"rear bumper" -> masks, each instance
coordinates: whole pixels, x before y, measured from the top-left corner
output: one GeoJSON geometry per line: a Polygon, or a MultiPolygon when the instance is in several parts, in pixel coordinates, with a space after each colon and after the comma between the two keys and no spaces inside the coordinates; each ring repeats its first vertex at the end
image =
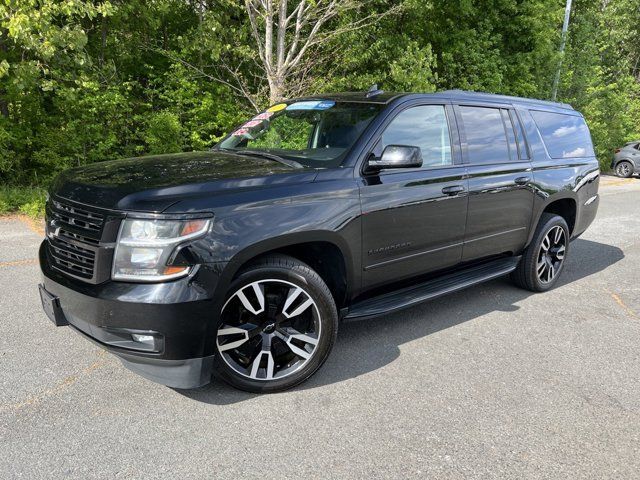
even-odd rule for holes
{"type": "Polygon", "coordinates": [[[600,197],[598,193],[595,193],[584,200],[577,213],[576,223],[573,231],[572,238],[576,238],[582,234],[591,224],[595,218],[598,210],[600,197]]]}
{"type": "Polygon", "coordinates": [[[64,320],[76,331],[120,358],[127,368],[153,381],[177,388],[195,388],[210,381],[213,359],[217,304],[213,294],[217,285],[219,269],[217,265],[203,265],[191,276],[171,282],[152,284],[109,282],[93,285],[68,278],[50,267],[46,249],[41,246],[39,255],[44,289],[58,300],[64,320]],[[155,337],[151,346],[135,342],[131,334],[140,334],[155,337]]]}

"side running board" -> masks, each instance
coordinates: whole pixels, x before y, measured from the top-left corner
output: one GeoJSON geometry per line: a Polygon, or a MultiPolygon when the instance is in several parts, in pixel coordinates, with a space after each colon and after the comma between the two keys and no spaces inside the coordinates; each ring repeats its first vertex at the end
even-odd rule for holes
{"type": "Polygon", "coordinates": [[[346,321],[363,319],[378,316],[410,307],[428,300],[506,275],[515,269],[521,257],[517,256],[500,259],[448,274],[441,277],[365,300],[352,305],[344,317],[346,321]]]}

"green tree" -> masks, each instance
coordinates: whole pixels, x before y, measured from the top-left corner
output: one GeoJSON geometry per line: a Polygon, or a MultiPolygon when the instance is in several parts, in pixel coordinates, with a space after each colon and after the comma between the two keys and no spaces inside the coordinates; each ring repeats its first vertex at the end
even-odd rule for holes
{"type": "MultiPolygon", "coordinates": [[[[343,2],[299,0],[261,2],[233,0],[4,0],[0,5],[0,184],[45,186],[56,173],[67,168],[103,160],[163,152],[209,148],[242,119],[280,96],[366,89],[375,83],[389,91],[430,91],[460,88],[549,99],[558,55],[565,0],[376,0],[343,2]],[[286,62],[288,51],[298,55],[309,38],[311,42],[295,65],[286,62]],[[305,9],[295,48],[297,18],[302,4],[305,9]],[[320,18],[324,18],[314,37],[310,34],[320,18]],[[271,57],[264,47],[271,43],[271,57]],[[281,30],[282,19],[290,19],[281,30]]],[[[614,148],[640,135],[640,4],[637,0],[574,0],[558,99],[572,104],[586,116],[602,167],[607,169],[614,148]]],[[[19,195],[12,189],[2,205],[14,209],[19,195]]]]}
{"type": "Polygon", "coordinates": [[[596,151],[602,168],[608,169],[614,149],[626,141],[640,138],[640,86],[638,74],[638,62],[640,58],[640,39],[638,22],[640,6],[637,2],[628,0],[614,0],[599,2],[577,0],[574,5],[569,33],[566,57],[562,73],[559,96],[561,100],[569,102],[584,113],[592,134],[596,151]]]}

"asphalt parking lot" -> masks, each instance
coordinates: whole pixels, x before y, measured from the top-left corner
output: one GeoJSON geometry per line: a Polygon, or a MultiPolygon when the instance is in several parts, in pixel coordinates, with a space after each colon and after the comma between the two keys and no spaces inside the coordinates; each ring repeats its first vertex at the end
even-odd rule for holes
{"type": "Polygon", "coordinates": [[[119,362],[68,328],[54,328],[40,309],[37,287],[39,276],[36,254],[41,235],[17,218],[0,221],[0,478],[362,478],[639,478],[640,472],[640,179],[602,178],[599,216],[583,237],[573,242],[560,286],[547,294],[532,294],[514,287],[504,278],[377,320],[342,325],[337,345],[326,365],[305,385],[286,393],[260,396],[239,392],[218,382],[192,391],[178,391],[146,381],[123,368],[119,362]]]}

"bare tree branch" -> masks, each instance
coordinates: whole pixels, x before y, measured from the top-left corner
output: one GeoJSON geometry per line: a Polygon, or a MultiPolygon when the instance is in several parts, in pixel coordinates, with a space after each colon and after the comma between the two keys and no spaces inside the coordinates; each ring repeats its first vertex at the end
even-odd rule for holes
{"type": "Polygon", "coordinates": [[[174,55],[170,52],[165,50],[153,47],[144,47],[161,54],[173,61],[179,63],[185,67],[199,74],[200,77],[203,77],[226,86],[236,95],[247,101],[255,111],[260,111],[259,95],[255,95],[251,92],[242,75],[240,69],[241,65],[237,65],[235,69],[231,68],[225,64],[221,64],[221,68],[226,71],[227,74],[234,79],[235,84],[230,82],[220,75],[209,73],[202,68],[174,55]]]}
{"type": "Polygon", "coordinates": [[[258,11],[255,7],[255,0],[245,0],[245,7],[250,23],[253,36],[255,41],[258,48],[258,52],[263,64],[267,63],[263,41],[259,33],[257,19],[258,15],[258,11]]]}
{"type": "Polygon", "coordinates": [[[245,0],[245,8],[251,25],[252,35],[257,47],[262,64],[260,68],[263,72],[270,91],[270,102],[279,101],[285,94],[298,90],[299,85],[307,84],[313,64],[304,61],[319,47],[328,43],[340,35],[369,26],[386,16],[398,13],[402,7],[395,6],[384,12],[369,14],[350,23],[333,27],[329,25],[342,14],[360,9],[364,4],[364,0],[298,0],[294,2],[289,0],[245,0]],[[275,43],[275,60],[273,53],[275,43]]]}
{"type": "MultiPolygon", "coordinates": [[[[256,55],[239,55],[231,48],[213,65],[204,66],[201,61],[193,63],[161,49],[156,49],[165,55],[201,76],[226,86],[236,95],[246,100],[257,111],[266,96],[272,104],[285,97],[303,95],[317,79],[313,75],[322,60],[317,56],[322,53],[328,61],[336,57],[326,49],[338,36],[370,26],[384,17],[398,13],[401,8],[397,5],[383,12],[376,12],[358,15],[366,4],[366,0],[244,0],[243,8],[248,20],[249,32],[255,46],[256,55]],[[345,21],[345,13],[351,15],[355,20],[345,21]]],[[[202,9],[211,8],[202,3],[202,9]]],[[[245,46],[238,42],[237,48],[245,46]]],[[[195,3],[203,0],[190,0],[195,3]]]]}
{"type": "Polygon", "coordinates": [[[288,0],[280,0],[278,19],[277,44],[277,58],[276,60],[278,68],[282,65],[284,61],[285,49],[285,44],[286,32],[289,21],[289,17],[287,16],[287,12],[288,0]]]}
{"type": "Polygon", "coordinates": [[[264,13],[265,33],[264,39],[265,61],[265,71],[270,75],[273,71],[273,0],[266,0],[266,8],[264,13]]]}

